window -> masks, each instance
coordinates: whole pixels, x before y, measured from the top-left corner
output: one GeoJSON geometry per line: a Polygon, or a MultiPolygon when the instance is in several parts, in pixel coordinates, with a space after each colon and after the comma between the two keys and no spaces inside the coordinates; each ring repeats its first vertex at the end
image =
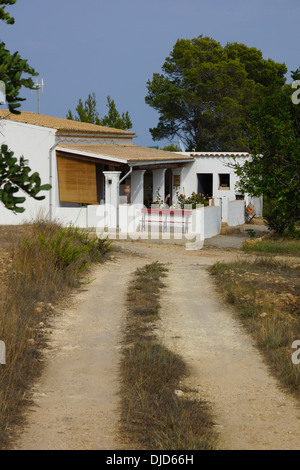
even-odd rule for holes
{"type": "Polygon", "coordinates": [[[230,189],[230,174],[219,174],[219,189],[223,190],[227,190],[230,189]]]}
{"type": "Polygon", "coordinates": [[[197,174],[198,182],[198,192],[199,194],[203,194],[206,196],[212,197],[213,195],[213,174],[211,173],[203,173],[201,174],[197,174]]]}

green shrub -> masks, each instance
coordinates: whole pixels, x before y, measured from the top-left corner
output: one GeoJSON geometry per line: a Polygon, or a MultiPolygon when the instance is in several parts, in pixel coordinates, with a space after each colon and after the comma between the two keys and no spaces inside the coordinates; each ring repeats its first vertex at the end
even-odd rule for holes
{"type": "Polygon", "coordinates": [[[88,232],[83,229],[75,228],[70,226],[62,228],[56,233],[50,233],[38,230],[37,233],[37,238],[39,246],[42,250],[46,251],[59,269],[65,269],[72,265],[72,269],[77,272],[81,272],[87,268],[91,261],[101,261],[104,255],[111,251],[111,241],[107,238],[102,239],[95,236],[91,238],[88,232]]]}

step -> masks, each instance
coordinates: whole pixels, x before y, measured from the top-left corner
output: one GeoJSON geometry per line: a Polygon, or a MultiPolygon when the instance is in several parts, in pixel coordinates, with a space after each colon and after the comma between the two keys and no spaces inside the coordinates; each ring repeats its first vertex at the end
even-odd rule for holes
{"type": "Polygon", "coordinates": [[[224,226],[222,223],[221,230],[221,234],[224,235],[228,235],[232,234],[241,233],[243,232],[243,227],[241,226],[236,226],[232,227],[224,224],[224,226]]]}
{"type": "Polygon", "coordinates": [[[124,234],[124,238],[118,234],[110,232],[106,232],[105,235],[114,240],[118,241],[118,240],[127,242],[136,241],[142,243],[149,244],[172,245],[184,245],[192,243],[196,240],[196,235],[187,237],[183,234],[175,234],[178,235],[183,235],[179,238],[174,237],[174,234],[163,234],[160,232],[140,232],[132,233],[124,234]]]}

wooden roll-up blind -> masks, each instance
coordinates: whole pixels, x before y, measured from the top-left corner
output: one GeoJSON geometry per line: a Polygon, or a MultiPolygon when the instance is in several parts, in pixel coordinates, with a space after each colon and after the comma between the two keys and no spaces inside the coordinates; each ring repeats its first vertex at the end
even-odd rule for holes
{"type": "Polygon", "coordinates": [[[89,204],[98,204],[97,197],[96,163],[87,162],[61,156],[57,156],[59,186],[60,200],[63,202],[84,203],[89,204]]]}

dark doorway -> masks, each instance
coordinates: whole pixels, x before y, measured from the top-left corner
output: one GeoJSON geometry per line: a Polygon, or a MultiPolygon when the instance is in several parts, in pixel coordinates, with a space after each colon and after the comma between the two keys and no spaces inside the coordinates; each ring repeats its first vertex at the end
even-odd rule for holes
{"type": "Polygon", "coordinates": [[[207,195],[211,197],[213,196],[212,191],[213,193],[213,174],[208,174],[204,173],[206,174],[197,174],[198,178],[198,193],[207,196],[207,195]]]}
{"type": "Polygon", "coordinates": [[[169,169],[168,168],[165,174],[165,193],[164,197],[169,196],[166,201],[166,205],[167,203],[170,207],[172,204],[172,171],[169,169]]]}
{"type": "Polygon", "coordinates": [[[153,194],[153,174],[151,170],[146,170],[145,174],[144,175],[144,206],[148,208],[151,208],[151,204],[152,204],[155,197],[153,194]]]}

